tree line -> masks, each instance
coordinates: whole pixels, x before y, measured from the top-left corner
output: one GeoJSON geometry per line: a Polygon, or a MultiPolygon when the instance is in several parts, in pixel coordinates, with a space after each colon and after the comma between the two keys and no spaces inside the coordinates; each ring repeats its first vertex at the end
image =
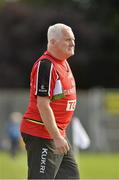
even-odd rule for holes
{"type": "Polygon", "coordinates": [[[8,2],[0,7],[0,78],[0,88],[29,88],[29,82],[30,72],[33,64],[42,53],[46,50],[47,46],[47,30],[49,26],[55,23],[59,22],[64,23],[72,27],[73,30],[76,37],[76,47],[75,56],[73,56],[69,62],[75,77],[77,88],[84,89],[88,89],[94,87],[115,88],[119,88],[119,63],[118,58],[119,38],[118,34],[119,30],[119,20],[118,1],[114,0],[108,0],[103,1],[101,0],[93,1],[95,0],[85,1],[66,1],[62,4],[57,2],[57,3],[52,4],[51,1],[41,1],[43,5],[35,3],[34,4],[26,2],[8,2]]]}

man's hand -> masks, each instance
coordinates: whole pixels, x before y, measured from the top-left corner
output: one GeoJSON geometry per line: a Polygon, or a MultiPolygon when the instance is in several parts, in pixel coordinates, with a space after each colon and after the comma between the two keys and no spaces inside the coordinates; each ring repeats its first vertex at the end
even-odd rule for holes
{"type": "Polygon", "coordinates": [[[67,152],[68,152],[70,147],[69,146],[68,142],[67,141],[64,137],[60,136],[60,137],[54,139],[55,146],[56,148],[55,153],[58,154],[67,154],[67,152]]]}

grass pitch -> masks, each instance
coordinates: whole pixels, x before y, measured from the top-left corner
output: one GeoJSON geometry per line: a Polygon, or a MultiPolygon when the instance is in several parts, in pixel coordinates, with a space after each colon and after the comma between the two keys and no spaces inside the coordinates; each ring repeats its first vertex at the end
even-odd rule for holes
{"type": "Polygon", "coordinates": [[[96,154],[90,154],[92,153],[84,154],[82,153],[78,159],[79,164],[80,168],[80,170],[81,178],[88,179],[106,179],[119,179],[119,154],[100,154],[102,153],[96,154]]]}
{"type": "Polygon", "coordinates": [[[27,169],[26,159],[26,155],[25,153],[21,153],[19,154],[14,158],[12,158],[10,154],[5,152],[1,152],[0,155],[0,179],[13,179],[11,180],[16,179],[26,179],[27,175],[26,173],[27,169]]]}
{"type": "MultiPolygon", "coordinates": [[[[78,161],[80,171],[81,179],[119,179],[119,154],[104,154],[98,153],[100,154],[84,153],[80,153],[80,154],[77,158],[77,163],[78,161]]],[[[21,153],[19,154],[13,159],[8,153],[4,152],[0,152],[0,179],[23,179],[27,179],[27,172],[26,155],[25,153],[21,153]]]]}

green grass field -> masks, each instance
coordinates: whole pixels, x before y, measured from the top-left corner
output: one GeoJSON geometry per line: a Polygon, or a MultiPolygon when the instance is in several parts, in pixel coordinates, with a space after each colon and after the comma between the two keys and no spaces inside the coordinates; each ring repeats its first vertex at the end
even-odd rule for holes
{"type": "Polygon", "coordinates": [[[119,180],[119,154],[81,154],[79,159],[78,160],[80,168],[81,178],[88,179],[117,179],[119,180]]]}
{"type": "MultiPolygon", "coordinates": [[[[80,153],[79,157],[77,159],[77,163],[78,161],[81,177],[81,179],[119,179],[119,154],[102,154],[80,153]]],[[[10,155],[8,153],[2,152],[0,154],[0,179],[26,179],[27,175],[26,176],[27,171],[26,158],[26,154],[24,153],[18,154],[18,156],[14,159],[12,159],[10,155]]]]}

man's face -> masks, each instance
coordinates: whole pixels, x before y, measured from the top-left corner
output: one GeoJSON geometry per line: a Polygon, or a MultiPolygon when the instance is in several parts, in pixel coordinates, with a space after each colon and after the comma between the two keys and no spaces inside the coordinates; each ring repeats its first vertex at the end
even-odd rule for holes
{"type": "Polygon", "coordinates": [[[74,55],[75,41],[74,35],[72,31],[69,29],[64,29],[64,30],[61,35],[56,41],[55,44],[55,49],[56,47],[58,54],[59,52],[61,56],[62,54],[62,57],[66,58],[66,59],[73,55],[74,55]]]}

